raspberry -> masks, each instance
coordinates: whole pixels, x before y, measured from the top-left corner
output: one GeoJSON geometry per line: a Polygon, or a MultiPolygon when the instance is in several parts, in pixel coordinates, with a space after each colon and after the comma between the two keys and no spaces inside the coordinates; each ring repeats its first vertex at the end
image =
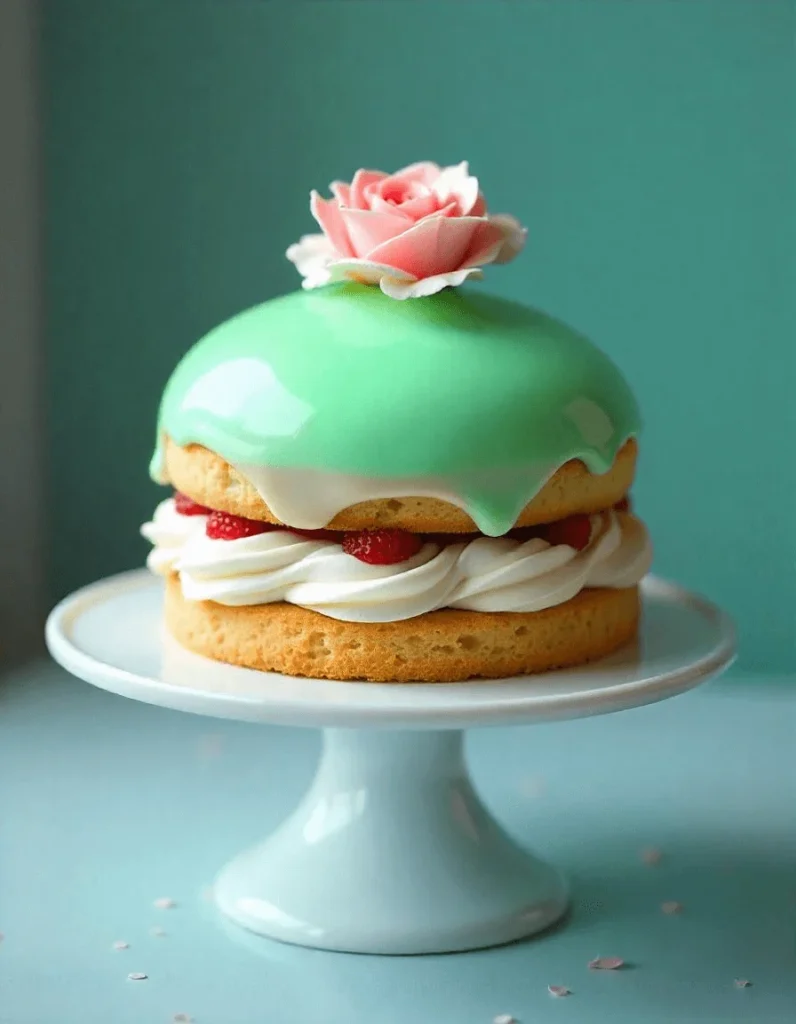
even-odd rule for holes
{"type": "Polygon", "coordinates": [[[175,508],[178,513],[185,516],[208,515],[211,513],[211,509],[196,502],[186,495],[180,492],[175,492],[174,495],[175,508]]]}
{"type": "Polygon", "coordinates": [[[590,516],[578,514],[559,521],[548,524],[545,528],[544,533],[545,539],[552,545],[566,544],[579,551],[584,549],[588,544],[591,536],[590,516]]]}
{"type": "Polygon", "coordinates": [[[400,563],[414,556],[422,547],[422,539],[417,535],[397,529],[378,529],[346,534],[342,546],[344,552],[366,563],[376,565],[387,565],[400,563]]]}
{"type": "Polygon", "coordinates": [[[614,505],[614,509],[619,512],[624,512],[628,513],[632,512],[632,505],[630,497],[627,495],[614,505]]]}
{"type": "Polygon", "coordinates": [[[212,511],[206,525],[206,534],[209,539],[233,540],[256,535],[271,531],[278,528],[269,523],[251,520],[221,511],[212,511]]]}

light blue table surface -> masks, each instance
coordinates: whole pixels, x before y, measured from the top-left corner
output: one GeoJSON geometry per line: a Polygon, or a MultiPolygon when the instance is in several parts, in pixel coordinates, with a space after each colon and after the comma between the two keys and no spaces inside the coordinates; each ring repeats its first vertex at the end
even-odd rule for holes
{"type": "Polygon", "coordinates": [[[225,859],[276,826],[310,781],[319,743],[315,733],[204,719],[138,704],[94,690],[46,662],[0,679],[0,1012],[1,1024],[167,1024],[180,1012],[203,1024],[488,1024],[499,1014],[511,1014],[523,1024],[637,1022],[793,1022],[796,1018],[796,701],[791,690],[754,680],[718,684],[659,705],[606,717],[537,727],[477,731],[468,738],[474,778],[495,812],[511,830],[567,870],[574,889],[574,913],[560,929],[522,944],[481,953],[415,958],[379,958],[315,952],[258,939],[220,921],[205,891],[225,859]],[[589,972],[587,962],[594,956],[621,956],[629,965],[617,972],[589,972]],[[646,846],[662,850],[661,864],[648,867],[640,856],[646,846]],[[567,985],[574,993],[564,1000],[550,997],[547,984],[567,985]],[[660,903],[681,901],[682,914],[666,916],[660,903]],[[177,901],[173,910],[152,906],[159,896],[177,901]],[[146,972],[145,981],[127,981],[128,972],[146,972]],[[739,990],[736,978],[748,978],[753,986],[739,990]],[[118,939],[130,943],[122,952],[111,948],[118,939]]]}

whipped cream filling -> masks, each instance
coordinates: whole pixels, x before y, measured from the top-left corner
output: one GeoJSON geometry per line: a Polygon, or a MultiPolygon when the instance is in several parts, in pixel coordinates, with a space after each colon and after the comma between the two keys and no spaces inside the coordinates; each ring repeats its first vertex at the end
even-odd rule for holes
{"type": "Polygon", "coordinates": [[[234,540],[212,540],[205,535],[206,516],[184,516],[177,512],[172,498],[159,504],[151,521],[142,527],[142,534],[154,545],[146,563],[153,572],[163,575],[178,573],[184,596],[190,600],[208,600],[233,607],[285,601],[343,621],[380,622],[403,620],[446,607],[485,612],[533,612],[561,604],[588,587],[626,588],[637,584],[650,568],[653,553],[645,526],[633,516],[610,511],[591,516],[591,541],[581,552],[568,545],[551,545],[540,537],[525,541],[484,536],[468,542],[441,546],[427,542],[415,556],[397,565],[369,565],[344,552],[337,542],[309,539],[283,529],[234,540]]]}

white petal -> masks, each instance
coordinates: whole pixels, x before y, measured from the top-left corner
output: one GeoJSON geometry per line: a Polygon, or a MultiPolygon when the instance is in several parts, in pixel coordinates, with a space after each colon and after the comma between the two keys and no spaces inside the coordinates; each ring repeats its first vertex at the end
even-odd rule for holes
{"type": "Polygon", "coordinates": [[[336,260],[328,265],[328,269],[331,281],[353,280],[368,284],[379,284],[385,276],[389,276],[399,281],[412,282],[416,280],[413,276],[397,268],[363,259],[350,258],[352,259],[336,260]]]}
{"type": "Polygon", "coordinates": [[[328,265],[337,255],[336,251],[325,235],[320,233],[302,236],[298,242],[291,245],[286,252],[286,256],[296,267],[299,272],[305,279],[302,287],[309,288],[317,287],[328,282],[328,265]]]}
{"type": "Polygon", "coordinates": [[[496,263],[505,263],[513,259],[524,247],[527,235],[527,229],[523,227],[517,219],[510,215],[504,214],[488,215],[488,220],[500,228],[504,234],[504,243],[494,261],[496,263]]]}
{"type": "Polygon", "coordinates": [[[383,276],[380,281],[381,290],[392,298],[401,300],[409,298],[426,297],[436,293],[449,286],[454,287],[459,285],[469,278],[476,279],[481,279],[483,274],[480,268],[467,268],[416,280],[403,281],[396,276],[390,275],[383,276]]]}

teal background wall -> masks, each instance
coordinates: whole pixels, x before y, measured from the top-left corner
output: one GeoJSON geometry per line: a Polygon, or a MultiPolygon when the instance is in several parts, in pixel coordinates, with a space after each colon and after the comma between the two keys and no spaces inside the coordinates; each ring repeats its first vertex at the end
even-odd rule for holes
{"type": "Polygon", "coordinates": [[[470,160],[494,209],[516,213],[530,227],[526,253],[511,266],[491,272],[483,287],[542,307],[589,333],[620,363],[638,394],[648,420],[635,499],[657,542],[656,568],[722,601],[741,623],[742,667],[773,672],[796,671],[796,478],[791,450],[796,432],[795,261],[796,6],[786,0],[471,2],[408,0],[328,0],[324,2],[53,0],[44,6],[43,41],[46,115],[51,571],[53,597],[100,575],[141,562],[146,549],[137,532],[159,495],[146,476],[160,391],[177,358],[207,329],[240,309],[299,285],[283,254],[286,246],[311,227],[307,193],[364,165],[392,169],[417,159],[470,160]]]}

